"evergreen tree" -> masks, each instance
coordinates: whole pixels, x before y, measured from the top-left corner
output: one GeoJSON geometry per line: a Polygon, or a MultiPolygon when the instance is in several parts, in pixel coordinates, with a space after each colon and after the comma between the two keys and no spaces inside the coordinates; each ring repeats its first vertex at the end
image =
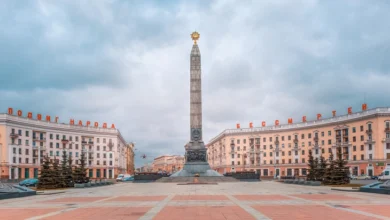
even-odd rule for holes
{"type": "Polygon", "coordinates": [[[316,166],[314,158],[312,154],[312,152],[313,151],[309,150],[309,155],[308,164],[309,168],[308,169],[307,180],[310,181],[314,181],[316,178],[316,166]]]}
{"type": "Polygon", "coordinates": [[[335,166],[336,164],[335,171],[333,174],[333,179],[335,183],[335,184],[339,185],[342,184],[346,184],[350,182],[349,175],[349,168],[347,167],[346,166],[348,162],[348,161],[343,158],[342,149],[341,147],[338,147],[337,152],[337,158],[335,161],[335,166]]]}
{"type": "Polygon", "coordinates": [[[55,183],[56,187],[54,188],[61,188],[65,187],[65,183],[64,179],[62,175],[62,172],[59,166],[59,161],[55,156],[53,164],[53,176],[55,179],[55,183]]]}
{"type": "Polygon", "coordinates": [[[63,151],[61,165],[61,173],[63,181],[64,181],[65,187],[69,187],[73,186],[72,181],[73,183],[72,172],[68,166],[68,160],[67,153],[64,147],[63,151]]]}
{"type": "Polygon", "coordinates": [[[68,157],[67,163],[68,163],[67,169],[68,169],[67,173],[68,177],[67,180],[68,178],[68,185],[69,187],[73,187],[74,185],[74,174],[73,167],[72,162],[73,164],[73,160],[70,154],[68,157]]]}
{"type": "Polygon", "coordinates": [[[75,169],[74,178],[75,183],[84,183],[88,182],[88,178],[86,176],[85,159],[85,155],[84,151],[82,151],[80,159],[80,165],[75,169]]]}
{"type": "Polygon", "coordinates": [[[323,183],[327,185],[329,185],[333,184],[333,173],[335,169],[336,165],[334,159],[333,153],[331,153],[328,160],[329,164],[325,171],[323,183]]]}
{"type": "Polygon", "coordinates": [[[56,188],[56,180],[54,176],[52,175],[54,174],[52,169],[51,168],[51,164],[50,159],[47,155],[45,156],[44,156],[42,165],[41,167],[40,176],[39,176],[37,188],[40,189],[52,189],[56,188]]]}
{"type": "Polygon", "coordinates": [[[326,159],[322,156],[321,155],[319,162],[317,172],[318,170],[317,175],[317,180],[323,181],[324,179],[325,173],[328,165],[326,159]]]}

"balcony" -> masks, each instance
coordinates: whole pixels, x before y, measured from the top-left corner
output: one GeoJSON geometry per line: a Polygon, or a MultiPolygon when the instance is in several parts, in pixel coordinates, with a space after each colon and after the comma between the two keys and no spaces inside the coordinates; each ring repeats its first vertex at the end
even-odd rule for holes
{"type": "Polygon", "coordinates": [[[87,141],[83,140],[80,142],[83,144],[87,144],[87,141]]]}
{"type": "Polygon", "coordinates": [[[109,147],[113,147],[115,145],[111,142],[109,142],[107,146],[109,147]]]}
{"type": "Polygon", "coordinates": [[[274,144],[277,145],[279,145],[279,140],[275,140],[274,144]]]}
{"type": "Polygon", "coordinates": [[[89,145],[93,145],[95,143],[93,141],[89,141],[88,143],[89,145]]]}
{"type": "Polygon", "coordinates": [[[369,130],[366,130],[367,135],[368,134],[372,134],[373,133],[372,129],[367,129],[369,130]]]}
{"type": "Polygon", "coordinates": [[[318,143],[319,139],[318,137],[314,137],[313,139],[316,143],[317,141],[318,143]]]}
{"type": "Polygon", "coordinates": [[[61,140],[62,144],[68,144],[69,140],[67,139],[63,139],[61,140]]]}
{"type": "Polygon", "coordinates": [[[11,133],[10,136],[12,138],[18,138],[19,136],[19,134],[15,133],[11,133]]]}
{"type": "Polygon", "coordinates": [[[384,132],[388,133],[389,131],[390,133],[390,127],[386,127],[388,128],[385,128],[384,132]]]}
{"type": "Polygon", "coordinates": [[[296,145],[298,143],[298,139],[294,139],[293,141],[296,145]]]}

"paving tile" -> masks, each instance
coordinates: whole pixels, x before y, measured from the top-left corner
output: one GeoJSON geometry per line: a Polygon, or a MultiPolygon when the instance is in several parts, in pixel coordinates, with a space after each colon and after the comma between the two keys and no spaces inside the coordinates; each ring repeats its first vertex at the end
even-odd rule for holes
{"type": "Polygon", "coordinates": [[[252,207],[264,215],[273,220],[286,220],[291,219],[298,220],[303,219],[310,220],[308,219],[325,220],[373,220],[377,218],[375,218],[354,213],[338,209],[325,206],[317,205],[274,205],[270,206],[262,205],[256,205],[252,207]]]}
{"type": "Polygon", "coordinates": [[[359,198],[348,196],[337,194],[296,194],[294,195],[290,195],[292,196],[308,200],[319,201],[332,201],[349,200],[362,200],[359,198]]]}
{"type": "Polygon", "coordinates": [[[16,208],[7,208],[9,209],[0,208],[0,219],[4,219],[4,220],[8,219],[17,220],[22,220],[33,217],[47,214],[51,212],[55,212],[60,210],[62,209],[52,208],[22,208],[24,209],[16,208]]]}
{"type": "Polygon", "coordinates": [[[167,196],[121,196],[110,199],[104,201],[107,202],[115,202],[122,201],[120,202],[131,201],[160,201],[164,200],[167,196]]]}
{"type": "Polygon", "coordinates": [[[146,213],[152,207],[100,207],[98,208],[81,208],[66,212],[61,213],[56,215],[44,218],[42,219],[53,220],[70,220],[68,219],[77,220],[104,220],[102,219],[116,220],[123,219],[134,220],[138,219],[146,213]]]}
{"type": "Polygon", "coordinates": [[[176,195],[172,200],[176,201],[189,200],[205,200],[209,201],[222,200],[229,200],[226,196],[222,195],[176,195]]]}
{"type": "Polygon", "coordinates": [[[365,212],[390,218],[390,205],[346,205],[346,208],[350,209],[357,210],[365,212]]]}
{"type": "Polygon", "coordinates": [[[234,195],[234,197],[241,201],[249,200],[250,201],[265,201],[263,200],[270,201],[287,200],[293,200],[292,198],[280,195],[234,195]]]}
{"type": "Polygon", "coordinates": [[[109,197],[66,197],[64,198],[60,198],[51,200],[47,200],[43,202],[46,203],[78,203],[83,202],[81,203],[93,202],[107,198],[109,197]]]}
{"type": "Polygon", "coordinates": [[[155,220],[198,220],[217,220],[221,219],[228,220],[226,219],[233,220],[245,220],[256,219],[243,209],[238,206],[213,206],[215,207],[207,206],[200,206],[180,207],[168,206],[161,210],[154,219],[155,220]]]}

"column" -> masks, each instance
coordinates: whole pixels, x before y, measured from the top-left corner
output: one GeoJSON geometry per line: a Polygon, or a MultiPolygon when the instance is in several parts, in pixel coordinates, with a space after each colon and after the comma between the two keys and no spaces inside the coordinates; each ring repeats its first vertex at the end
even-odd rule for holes
{"type": "Polygon", "coordinates": [[[9,167],[9,179],[12,179],[12,169],[10,164],[9,167]]]}
{"type": "Polygon", "coordinates": [[[19,170],[17,166],[14,170],[15,175],[14,178],[14,179],[18,179],[19,175],[19,170]]]}

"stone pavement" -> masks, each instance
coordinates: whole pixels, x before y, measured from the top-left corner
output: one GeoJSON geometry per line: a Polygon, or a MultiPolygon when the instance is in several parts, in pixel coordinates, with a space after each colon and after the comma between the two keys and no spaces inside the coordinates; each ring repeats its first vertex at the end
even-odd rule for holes
{"type": "Polygon", "coordinates": [[[386,195],[350,192],[331,191],[329,187],[318,187],[294,185],[262,181],[264,182],[244,182],[220,183],[216,185],[178,185],[174,183],[122,183],[110,186],[82,189],[69,189],[65,193],[50,195],[44,195],[6,200],[0,200],[0,220],[37,219],[69,219],[73,220],[82,219],[104,220],[129,219],[184,220],[207,219],[211,220],[260,219],[333,219],[357,219],[390,219],[390,196],[386,195]]]}

